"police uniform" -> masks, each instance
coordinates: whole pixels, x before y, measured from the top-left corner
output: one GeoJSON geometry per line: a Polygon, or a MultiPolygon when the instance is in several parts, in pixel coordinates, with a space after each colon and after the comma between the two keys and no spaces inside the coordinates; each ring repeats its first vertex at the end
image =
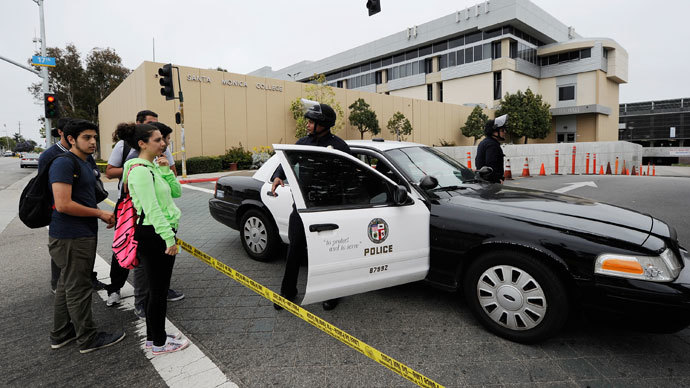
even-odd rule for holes
{"type": "MultiPolygon", "coordinates": [[[[281,287],[281,295],[287,299],[292,300],[296,297],[298,291],[296,287],[300,263],[302,258],[307,256],[307,252],[306,237],[303,223],[294,203],[293,208],[289,218],[288,235],[290,243],[288,248],[285,272],[281,287]]],[[[304,145],[326,147],[331,147],[346,153],[350,153],[350,148],[342,139],[327,130],[327,133],[319,137],[312,134],[301,138],[295,143],[298,145],[304,145]]],[[[280,165],[272,177],[272,181],[279,177],[282,181],[286,179],[283,169],[280,165]]]]}
{"type": "MultiPolygon", "coordinates": [[[[294,203],[293,208],[289,218],[288,235],[290,243],[288,249],[285,272],[281,287],[281,296],[293,301],[297,294],[297,281],[301,259],[308,255],[304,226],[294,203]]],[[[336,123],[336,113],[329,105],[317,103],[308,109],[304,116],[314,122],[314,131],[310,134],[299,139],[295,144],[313,146],[328,147],[350,154],[350,148],[343,140],[330,132],[330,128],[336,123]],[[317,134],[318,126],[327,128],[317,134]]],[[[280,165],[272,177],[273,182],[277,177],[285,181],[285,173],[280,165]]],[[[324,301],[324,308],[331,309],[337,304],[337,300],[324,301]]],[[[278,310],[281,306],[275,305],[278,310]]]]}

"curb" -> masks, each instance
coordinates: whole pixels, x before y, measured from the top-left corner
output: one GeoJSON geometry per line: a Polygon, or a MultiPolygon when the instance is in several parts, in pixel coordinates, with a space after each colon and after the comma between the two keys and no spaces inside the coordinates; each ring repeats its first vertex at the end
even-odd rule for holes
{"type": "Polygon", "coordinates": [[[186,179],[180,179],[178,180],[180,184],[196,183],[203,182],[210,182],[217,181],[218,179],[218,177],[213,177],[215,178],[206,178],[186,179]]]}

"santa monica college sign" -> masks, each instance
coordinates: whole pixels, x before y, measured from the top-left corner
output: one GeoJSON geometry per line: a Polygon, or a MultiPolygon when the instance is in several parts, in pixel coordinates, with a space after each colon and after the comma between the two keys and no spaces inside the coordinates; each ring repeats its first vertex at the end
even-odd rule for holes
{"type": "MultiPolygon", "coordinates": [[[[258,89],[269,91],[282,92],[283,90],[283,86],[276,85],[272,85],[265,83],[257,82],[255,86],[258,89]]],[[[230,80],[224,79],[220,81],[223,86],[240,87],[248,87],[247,81],[235,80],[230,80]]],[[[204,83],[212,83],[211,77],[205,76],[200,76],[189,74],[187,76],[187,81],[197,82],[204,83]]]]}

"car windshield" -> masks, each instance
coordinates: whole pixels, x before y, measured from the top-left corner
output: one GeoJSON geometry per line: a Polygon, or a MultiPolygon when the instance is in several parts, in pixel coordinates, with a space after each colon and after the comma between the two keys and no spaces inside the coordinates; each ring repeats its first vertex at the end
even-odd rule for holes
{"type": "Polygon", "coordinates": [[[439,183],[439,188],[455,187],[463,183],[475,180],[474,172],[456,160],[430,147],[406,147],[387,151],[386,153],[391,160],[400,168],[410,181],[414,183],[419,183],[422,178],[427,175],[435,177],[439,183]]]}

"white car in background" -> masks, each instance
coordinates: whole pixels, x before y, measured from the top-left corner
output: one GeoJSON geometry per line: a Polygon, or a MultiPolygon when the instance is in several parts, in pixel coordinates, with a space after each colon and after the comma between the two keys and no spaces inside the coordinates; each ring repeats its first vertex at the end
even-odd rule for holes
{"type": "Polygon", "coordinates": [[[38,162],[39,154],[37,153],[23,153],[20,159],[20,166],[21,168],[32,167],[38,167],[38,162]]]}

